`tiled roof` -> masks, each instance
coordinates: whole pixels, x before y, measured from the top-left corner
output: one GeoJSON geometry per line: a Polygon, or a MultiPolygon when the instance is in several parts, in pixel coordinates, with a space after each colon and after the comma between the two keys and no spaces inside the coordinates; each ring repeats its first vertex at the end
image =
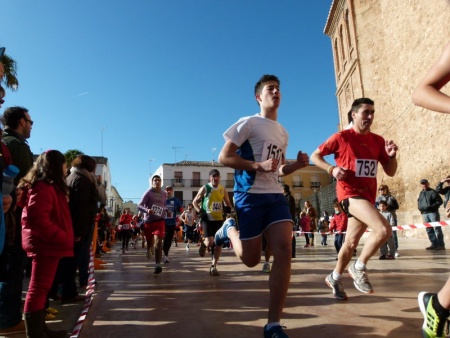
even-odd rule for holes
{"type": "Polygon", "coordinates": [[[179,161],[181,162],[171,163],[163,163],[163,165],[170,166],[194,166],[213,167],[224,167],[223,165],[215,161],[179,161]]]}

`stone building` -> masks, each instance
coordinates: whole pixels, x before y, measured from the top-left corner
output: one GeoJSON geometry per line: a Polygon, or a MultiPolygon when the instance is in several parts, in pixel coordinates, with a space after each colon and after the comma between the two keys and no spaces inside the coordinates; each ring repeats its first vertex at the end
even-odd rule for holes
{"type": "MultiPolygon", "coordinates": [[[[374,100],[376,113],[372,131],[396,142],[400,149],[397,156],[399,165],[397,175],[392,178],[386,176],[382,170],[378,170],[378,182],[388,185],[400,203],[399,224],[422,223],[421,216],[417,209],[417,199],[420,189],[419,180],[426,177],[434,188],[438,181],[450,173],[450,115],[432,112],[415,106],[411,100],[411,93],[450,40],[450,32],[447,28],[450,21],[450,1],[440,0],[334,0],[331,5],[324,32],[331,40],[334,61],[340,130],[347,125],[347,114],[354,99],[361,97],[368,97],[374,100]]],[[[443,92],[450,93],[449,86],[445,86],[443,92]]]]}

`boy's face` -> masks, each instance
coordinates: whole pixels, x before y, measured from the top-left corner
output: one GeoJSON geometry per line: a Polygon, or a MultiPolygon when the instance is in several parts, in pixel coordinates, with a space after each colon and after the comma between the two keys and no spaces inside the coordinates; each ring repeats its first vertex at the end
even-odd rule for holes
{"type": "Polygon", "coordinates": [[[387,208],[387,206],[383,204],[380,203],[378,206],[378,209],[381,211],[385,211],[387,208]]]}
{"type": "Polygon", "coordinates": [[[278,108],[280,104],[281,100],[281,94],[279,86],[276,81],[270,81],[265,83],[264,84],[261,93],[256,95],[256,98],[260,106],[266,108],[278,108]]]}

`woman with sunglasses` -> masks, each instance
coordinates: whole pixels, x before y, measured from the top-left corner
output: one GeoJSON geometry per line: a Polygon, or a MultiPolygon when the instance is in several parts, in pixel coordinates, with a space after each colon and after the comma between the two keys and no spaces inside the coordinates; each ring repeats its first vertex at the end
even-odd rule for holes
{"type": "MultiPolygon", "coordinates": [[[[399,205],[395,197],[390,193],[389,188],[387,185],[380,185],[378,189],[379,194],[376,199],[375,205],[378,209],[378,205],[380,201],[385,201],[387,204],[387,211],[388,211],[393,215],[394,221],[394,226],[397,226],[397,219],[396,210],[400,209],[399,208],[399,205]]],[[[394,242],[396,251],[395,253],[395,257],[399,257],[400,256],[398,252],[398,242],[397,231],[393,231],[394,242]]]]}

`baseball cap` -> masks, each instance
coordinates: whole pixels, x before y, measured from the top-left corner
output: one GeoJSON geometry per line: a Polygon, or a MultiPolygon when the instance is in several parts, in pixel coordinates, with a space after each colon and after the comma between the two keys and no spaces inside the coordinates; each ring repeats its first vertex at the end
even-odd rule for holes
{"type": "Polygon", "coordinates": [[[209,173],[210,177],[211,176],[219,175],[220,177],[220,172],[216,169],[212,169],[209,173]]]}
{"type": "Polygon", "coordinates": [[[428,184],[429,183],[427,179],[421,179],[420,184],[428,184]]]}

